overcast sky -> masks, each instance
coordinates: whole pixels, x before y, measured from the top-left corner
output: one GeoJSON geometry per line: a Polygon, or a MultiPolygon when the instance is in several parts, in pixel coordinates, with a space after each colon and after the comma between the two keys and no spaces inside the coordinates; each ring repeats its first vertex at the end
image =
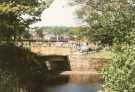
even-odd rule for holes
{"type": "Polygon", "coordinates": [[[33,25],[40,27],[43,26],[80,26],[81,24],[81,23],[77,17],[75,13],[75,12],[78,7],[77,5],[75,6],[70,6],[69,3],[70,0],[54,0],[54,1],[48,9],[44,10],[41,16],[41,21],[33,25]]]}

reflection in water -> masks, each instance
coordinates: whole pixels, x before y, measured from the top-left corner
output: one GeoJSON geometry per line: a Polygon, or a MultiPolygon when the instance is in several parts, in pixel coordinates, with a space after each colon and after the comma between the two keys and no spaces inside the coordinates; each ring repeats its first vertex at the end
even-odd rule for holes
{"type": "Polygon", "coordinates": [[[52,88],[48,88],[48,92],[97,92],[97,88],[93,85],[77,85],[69,83],[70,84],[66,84],[61,86],[57,86],[52,88]]]}
{"type": "Polygon", "coordinates": [[[69,82],[77,84],[94,84],[99,82],[99,77],[96,75],[84,75],[80,74],[82,75],[72,75],[68,76],[71,78],[69,78],[69,82]]]}
{"type": "Polygon", "coordinates": [[[68,76],[58,77],[51,81],[49,82],[53,84],[53,85],[47,87],[47,92],[98,92],[99,88],[100,90],[101,84],[99,81],[98,77],[95,75],[72,75],[68,76]],[[65,82],[65,79],[67,80],[67,78],[69,78],[67,82],[66,80],[65,82]],[[56,79],[58,80],[56,83],[56,79]],[[62,82],[63,80],[64,82],[62,82]]]}

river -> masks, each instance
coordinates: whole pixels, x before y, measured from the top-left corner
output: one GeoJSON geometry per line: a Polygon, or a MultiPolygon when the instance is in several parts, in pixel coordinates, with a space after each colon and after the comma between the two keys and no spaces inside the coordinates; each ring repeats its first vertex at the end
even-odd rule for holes
{"type": "Polygon", "coordinates": [[[45,89],[45,92],[102,92],[100,91],[101,89],[102,81],[100,80],[98,76],[94,75],[69,75],[67,76],[58,76],[57,78],[50,80],[48,84],[47,89],[45,89]]]}

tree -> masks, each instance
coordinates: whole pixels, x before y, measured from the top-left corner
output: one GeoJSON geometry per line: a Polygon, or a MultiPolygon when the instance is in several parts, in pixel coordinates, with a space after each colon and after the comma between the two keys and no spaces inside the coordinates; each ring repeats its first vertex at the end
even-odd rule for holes
{"type": "MultiPolygon", "coordinates": [[[[103,44],[105,44],[112,45],[113,41],[119,40],[119,42],[122,42],[126,40],[126,35],[128,35],[128,34],[131,29],[125,30],[126,26],[123,26],[121,25],[125,25],[126,25],[127,21],[131,20],[129,19],[133,19],[134,15],[132,11],[135,9],[133,9],[133,5],[134,1],[133,0],[127,1],[128,0],[123,1],[119,0],[100,0],[85,0],[83,1],[79,0],[82,2],[77,1],[77,3],[79,3],[83,4],[83,5],[82,9],[77,11],[77,14],[79,18],[84,19],[85,23],[86,21],[88,25],[89,37],[89,39],[93,41],[97,41],[103,44]],[[131,14],[133,15],[130,17],[128,17],[130,13],[131,14]],[[121,26],[123,27],[119,28],[121,26]],[[118,24],[122,24],[120,25],[118,24]],[[121,39],[122,38],[124,39],[121,39]]],[[[129,22],[131,23],[130,28],[133,28],[131,27],[135,24],[133,22],[129,22]]]]}
{"type": "Polygon", "coordinates": [[[40,2],[43,0],[0,0],[0,42],[1,43],[3,42],[7,44],[0,44],[0,84],[2,84],[0,90],[2,92],[17,92],[21,91],[30,92],[37,92],[37,90],[41,92],[43,92],[44,88],[43,87],[44,80],[46,80],[47,75],[46,77],[45,73],[49,74],[47,68],[43,63],[41,64],[39,64],[39,59],[40,57],[36,54],[32,53],[30,50],[16,46],[15,42],[18,40],[22,39],[22,37],[29,38],[28,35],[29,37],[29,25],[34,22],[38,20],[39,20],[40,14],[45,7],[46,9],[46,3],[40,2]],[[26,15],[30,15],[30,18],[25,19],[24,17],[23,19],[23,14],[26,18],[26,15]],[[24,91],[23,89],[24,87],[24,91]]]}
{"type": "Polygon", "coordinates": [[[134,54],[135,52],[134,48],[135,40],[135,26],[134,28],[135,22],[135,11],[134,13],[135,7],[135,0],[89,0],[86,2],[84,2],[84,6],[85,6],[82,12],[83,12],[84,15],[82,17],[82,13],[80,13],[80,18],[84,18],[85,20],[88,24],[89,28],[89,32],[92,33],[93,37],[94,38],[104,44],[102,41],[107,41],[107,45],[108,43],[108,39],[105,38],[111,37],[109,44],[111,40],[114,56],[111,62],[109,62],[109,67],[105,68],[104,72],[105,84],[104,83],[105,92],[134,92],[135,88],[135,77],[134,79],[135,74],[135,70],[134,66],[135,62],[135,58],[134,54]]]}
{"type": "Polygon", "coordinates": [[[38,28],[35,30],[38,37],[38,38],[43,39],[44,38],[44,34],[42,29],[38,28]]]}
{"type": "MultiPolygon", "coordinates": [[[[40,1],[36,0],[18,0],[20,1],[16,0],[1,0],[0,3],[0,22],[1,20],[0,27],[0,40],[3,41],[10,42],[14,42],[19,39],[21,39],[22,34],[26,31],[28,31],[29,27],[30,24],[38,20],[39,20],[40,15],[43,9],[45,9],[47,4],[46,5],[46,1],[51,1],[53,0],[47,0],[38,2],[40,1]],[[32,17],[25,19],[22,17],[24,15],[26,18],[26,15],[30,15],[32,17]]],[[[51,2],[47,2],[49,3],[51,2]]]]}

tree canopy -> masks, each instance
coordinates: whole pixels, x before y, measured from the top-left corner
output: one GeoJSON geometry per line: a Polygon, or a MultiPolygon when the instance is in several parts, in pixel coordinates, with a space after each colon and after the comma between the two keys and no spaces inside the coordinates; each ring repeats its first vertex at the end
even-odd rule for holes
{"type": "Polygon", "coordinates": [[[18,39],[21,39],[22,38],[22,34],[26,31],[28,31],[29,25],[34,22],[40,20],[40,18],[39,18],[42,11],[50,4],[52,0],[40,0],[42,1],[36,0],[1,0],[0,3],[0,22],[1,20],[0,27],[0,40],[3,41],[9,42],[13,41],[12,42],[18,39]],[[27,18],[28,19],[22,17],[22,16],[27,17],[26,15],[28,15],[31,17],[27,18]]]}
{"type": "Polygon", "coordinates": [[[80,2],[78,1],[76,2],[82,4],[82,9],[77,11],[77,14],[79,18],[84,19],[85,23],[86,21],[88,25],[89,36],[89,40],[99,42],[103,44],[107,44],[112,45],[113,41],[119,40],[119,42],[122,42],[126,40],[126,35],[128,35],[129,31],[131,31],[133,27],[134,23],[133,21],[134,19],[134,1],[132,0],[123,0],[125,1],[117,0],[108,0],[110,1],[104,0],[86,0],[82,1],[80,0],[80,2]],[[130,25],[127,26],[128,23],[130,23],[130,25]],[[129,29],[125,30],[125,28],[127,28],[129,29]],[[121,39],[122,38],[124,39],[121,39]]]}
{"type": "Polygon", "coordinates": [[[30,92],[37,92],[37,90],[41,92],[43,92],[43,85],[44,81],[48,75],[46,75],[46,73],[49,74],[50,72],[48,71],[46,65],[45,67],[42,61],[39,65],[39,61],[41,60],[39,55],[36,54],[31,52],[31,51],[22,47],[20,47],[16,46],[15,42],[20,39],[23,39],[24,34],[26,38],[29,38],[29,34],[28,33],[30,24],[39,20],[40,15],[42,11],[43,10],[48,7],[52,0],[6,0],[0,0],[0,84],[2,84],[0,90],[2,92],[17,92],[21,91],[30,92]],[[30,17],[26,18],[28,14],[29,16],[30,17]],[[7,44],[2,44],[2,43],[6,43],[7,44]],[[42,79],[42,83],[41,81],[42,79]]]}
{"type": "Polygon", "coordinates": [[[111,62],[109,62],[109,67],[105,68],[104,72],[105,84],[104,83],[105,92],[134,92],[135,88],[135,77],[134,79],[135,74],[135,70],[134,66],[135,62],[134,60],[135,58],[134,53],[135,53],[134,49],[135,37],[135,26],[134,28],[135,22],[135,11],[134,13],[135,7],[135,0],[88,0],[84,2],[82,1],[76,3],[80,3],[83,4],[82,10],[81,10],[77,12],[80,19],[81,18],[85,20],[83,21],[86,21],[88,25],[89,36],[90,40],[94,39],[96,41],[100,41],[102,45],[103,44],[111,44],[114,57],[113,57],[111,62]]]}

